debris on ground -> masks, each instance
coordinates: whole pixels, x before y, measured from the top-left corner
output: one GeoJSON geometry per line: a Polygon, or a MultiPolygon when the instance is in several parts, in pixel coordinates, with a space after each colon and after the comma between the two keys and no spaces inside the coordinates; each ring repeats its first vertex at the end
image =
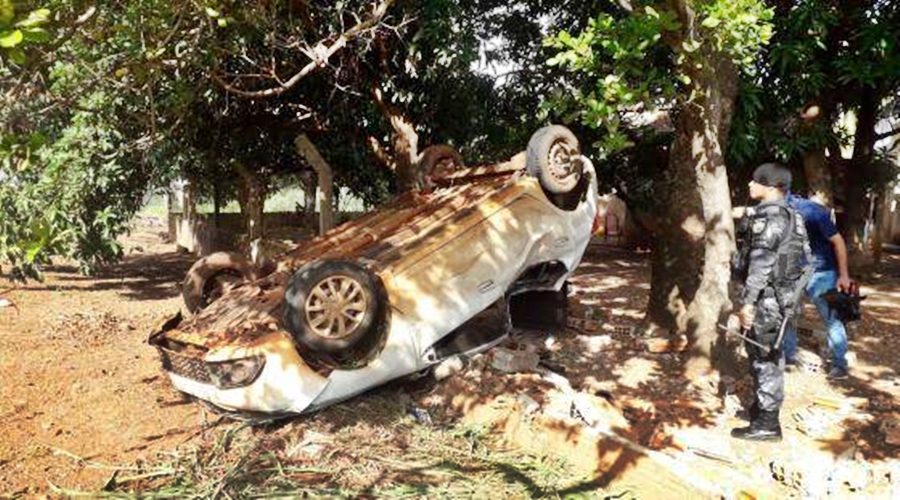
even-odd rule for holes
{"type": "Polygon", "coordinates": [[[830,435],[842,432],[835,428],[840,418],[832,412],[824,410],[819,407],[813,405],[796,410],[793,414],[793,418],[799,431],[815,439],[824,439],[830,435]]]}
{"type": "Polygon", "coordinates": [[[112,336],[127,334],[136,330],[136,326],[131,322],[109,311],[90,311],[86,312],[65,313],[58,315],[47,323],[45,330],[51,339],[68,339],[74,341],[77,346],[94,346],[106,343],[112,336]]]}
{"type": "Polygon", "coordinates": [[[428,411],[424,409],[417,407],[411,407],[409,412],[416,422],[422,425],[431,426],[433,425],[433,421],[428,411]]]}
{"type": "Polygon", "coordinates": [[[599,304],[588,304],[584,302],[576,297],[570,297],[568,304],[568,315],[566,323],[568,327],[585,333],[591,333],[600,331],[604,325],[607,315],[599,304]]]}
{"type": "Polygon", "coordinates": [[[0,308],[10,308],[14,311],[16,316],[20,315],[19,314],[19,310],[16,304],[12,301],[6,298],[0,297],[0,308]]]}
{"type": "Polygon", "coordinates": [[[534,372],[540,361],[539,357],[536,353],[523,350],[512,350],[501,347],[495,347],[491,352],[491,367],[497,370],[508,373],[515,373],[534,372]]]}
{"type": "Polygon", "coordinates": [[[886,443],[893,445],[900,445],[900,418],[895,417],[882,421],[878,429],[884,434],[886,443]]]}
{"type": "Polygon", "coordinates": [[[518,404],[522,411],[523,415],[527,416],[531,415],[540,410],[540,404],[532,398],[526,394],[516,394],[516,400],[518,404]]]}
{"type": "Polygon", "coordinates": [[[679,336],[663,337],[654,337],[645,339],[644,341],[647,351],[653,353],[665,353],[682,352],[688,347],[689,343],[687,337],[683,335],[677,335],[679,336]]]}
{"type": "Polygon", "coordinates": [[[460,355],[455,355],[441,362],[434,368],[433,372],[434,380],[441,381],[454,375],[462,371],[465,367],[465,362],[460,355]]]}

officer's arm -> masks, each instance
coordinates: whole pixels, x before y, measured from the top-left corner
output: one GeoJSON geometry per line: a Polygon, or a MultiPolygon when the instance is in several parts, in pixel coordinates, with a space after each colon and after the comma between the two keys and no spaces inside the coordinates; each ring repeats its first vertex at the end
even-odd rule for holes
{"type": "Polygon", "coordinates": [[[749,263],[747,277],[741,300],[742,306],[754,305],[763,289],[769,284],[775,267],[778,246],[787,227],[787,217],[779,213],[766,218],[758,217],[751,224],[752,233],[750,242],[751,248],[748,258],[749,263]],[[761,221],[765,221],[765,225],[761,226],[761,221]]]}
{"type": "Polygon", "coordinates": [[[848,255],[845,241],[839,233],[835,233],[829,240],[834,250],[839,276],[837,287],[843,290],[848,290],[850,286],[850,280],[848,268],[848,255]]]}

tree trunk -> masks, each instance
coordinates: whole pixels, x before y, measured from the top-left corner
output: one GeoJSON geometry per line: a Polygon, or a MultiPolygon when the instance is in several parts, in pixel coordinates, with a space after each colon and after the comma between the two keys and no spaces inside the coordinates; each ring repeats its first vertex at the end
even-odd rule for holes
{"type": "Polygon", "coordinates": [[[320,205],[319,234],[321,235],[334,227],[333,200],[333,176],[331,168],[305,134],[298,136],[295,140],[295,145],[299,153],[312,167],[316,172],[318,180],[320,192],[322,197],[320,205]]]}
{"type": "Polygon", "coordinates": [[[676,334],[686,334],[693,341],[692,358],[687,369],[688,376],[702,375],[717,367],[712,359],[713,347],[719,337],[716,326],[722,314],[731,308],[728,291],[730,257],[734,250],[734,229],[731,214],[731,202],[723,153],[737,92],[738,73],[729,58],[706,52],[703,69],[685,68],[692,81],[690,90],[695,99],[681,105],[675,117],[675,135],[668,168],[661,183],[654,190],[662,195],[664,201],[659,234],[652,258],[651,293],[648,314],[649,321],[676,334]]]}
{"type": "Polygon", "coordinates": [[[891,214],[890,208],[894,183],[890,182],[878,194],[875,212],[875,221],[873,243],[873,260],[876,265],[881,265],[883,257],[882,246],[890,236],[891,218],[891,214]]]}
{"type": "Polygon", "coordinates": [[[416,169],[419,158],[418,147],[418,137],[413,123],[398,109],[387,102],[380,87],[376,85],[373,89],[373,96],[378,107],[390,123],[394,131],[392,143],[393,153],[393,169],[395,173],[398,193],[405,193],[415,188],[417,178],[416,169]]]}
{"type": "Polygon", "coordinates": [[[854,264],[868,264],[872,258],[872,248],[870,236],[866,229],[871,204],[867,201],[868,189],[867,180],[871,180],[875,173],[873,164],[874,156],[875,130],[879,102],[877,90],[869,85],[861,89],[860,105],[857,111],[857,121],[854,142],[853,156],[849,163],[845,179],[847,194],[845,205],[846,217],[846,235],[848,250],[854,264]]]}
{"type": "Polygon", "coordinates": [[[809,197],[816,196],[825,206],[834,207],[833,183],[830,169],[827,163],[824,148],[819,148],[814,150],[808,151],[803,154],[803,165],[804,171],[809,187],[809,197]]]}
{"type": "Polygon", "coordinates": [[[240,201],[242,213],[244,218],[247,235],[247,244],[263,236],[263,215],[264,203],[266,195],[265,190],[257,175],[238,162],[234,162],[234,167],[241,177],[242,181],[240,191],[240,201]]]}

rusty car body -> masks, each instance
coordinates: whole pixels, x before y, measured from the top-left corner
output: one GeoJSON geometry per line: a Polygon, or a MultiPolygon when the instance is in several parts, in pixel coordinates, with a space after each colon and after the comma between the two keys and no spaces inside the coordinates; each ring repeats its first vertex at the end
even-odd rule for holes
{"type": "Polygon", "coordinates": [[[463,324],[513,294],[533,290],[560,290],[567,276],[577,267],[588,244],[597,215],[597,176],[590,161],[571,145],[571,136],[552,134],[533,138],[527,151],[501,163],[470,168],[458,167],[427,178],[431,189],[404,194],[378,210],[344,224],[280,256],[276,270],[263,277],[251,275],[225,288],[218,298],[186,319],[176,315],[151,334],[150,343],[158,349],[164,368],[176,388],[227,411],[279,415],[309,412],[348,398],[390,380],[429,369],[450,356],[482,350],[498,339],[490,335],[466,340],[463,324]],[[545,168],[555,168],[556,179],[544,180],[529,156],[543,155],[545,168]]]}

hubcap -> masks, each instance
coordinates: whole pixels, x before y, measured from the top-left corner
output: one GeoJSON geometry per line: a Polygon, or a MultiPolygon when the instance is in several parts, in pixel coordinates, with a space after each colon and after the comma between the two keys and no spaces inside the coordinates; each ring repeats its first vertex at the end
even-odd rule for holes
{"type": "Polygon", "coordinates": [[[553,178],[561,180],[566,178],[576,173],[575,159],[578,152],[565,141],[557,141],[552,144],[549,152],[548,159],[549,173],[553,178]]]}
{"type": "Polygon", "coordinates": [[[305,306],[306,320],[315,333],[320,336],[330,338],[343,338],[355,332],[363,320],[367,309],[365,292],[362,286],[357,280],[345,275],[338,275],[329,277],[317,283],[307,298],[305,306]]]}

